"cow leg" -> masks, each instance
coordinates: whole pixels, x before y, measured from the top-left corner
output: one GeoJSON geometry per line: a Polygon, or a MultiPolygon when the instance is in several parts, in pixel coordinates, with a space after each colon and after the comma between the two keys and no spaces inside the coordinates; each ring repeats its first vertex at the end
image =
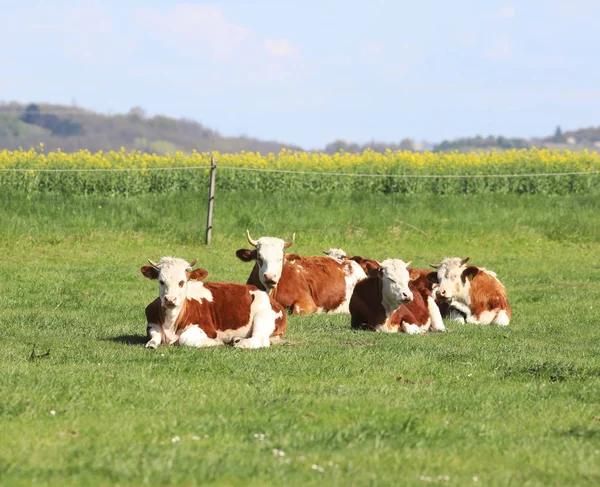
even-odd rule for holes
{"type": "Polygon", "coordinates": [[[276,319],[281,318],[283,311],[275,312],[272,308],[269,297],[264,293],[255,293],[253,302],[251,308],[252,330],[249,338],[237,340],[234,345],[235,348],[251,349],[269,347],[271,342],[270,338],[276,327],[276,319]]]}
{"type": "Polygon", "coordinates": [[[465,321],[464,314],[460,311],[456,309],[452,308],[450,308],[449,315],[449,319],[457,322],[464,325],[465,321]]]}
{"type": "Polygon", "coordinates": [[[311,314],[317,312],[318,308],[313,299],[309,297],[305,299],[296,301],[293,306],[292,311],[293,314],[311,314]]]}
{"type": "Polygon", "coordinates": [[[493,323],[498,325],[501,326],[508,326],[510,321],[510,320],[505,310],[499,310],[497,314],[493,321],[493,323]]]}
{"type": "Polygon", "coordinates": [[[410,324],[406,322],[402,322],[402,328],[405,333],[410,334],[421,334],[425,333],[418,325],[414,324],[410,324]]]}
{"type": "Polygon", "coordinates": [[[222,341],[214,339],[209,338],[203,330],[197,325],[192,325],[187,328],[183,331],[179,337],[179,344],[183,346],[190,346],[199,348],[217,346],[225,344],[222,341]]]}
{"type": "Polygon", "coordinates": [[[148,323],[147,328],[147,333],[150,339],[145,346],[146,348],[155,349],[161,344],[162,338],[162,328],[160,325],[148,323]]]}
{"type": "Polygon", "coordinates": [[[443,332],[446,331],[439,308],[434,300],[431,296],[427,296],[427,305],[431,320],[431,331],[439,331],[443,332]]]}

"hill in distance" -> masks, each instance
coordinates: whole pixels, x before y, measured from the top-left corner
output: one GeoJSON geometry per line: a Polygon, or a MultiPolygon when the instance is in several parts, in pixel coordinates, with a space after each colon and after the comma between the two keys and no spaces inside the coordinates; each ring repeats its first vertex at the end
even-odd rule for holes
{"type": "MultiPolygon", "coordinates": [[[[217,151],[224,153],[247,151],[266,153],[278,153],[281,149],[302,150],[301,147],[274,141],[266,141],[243,136],[227,138],[195,121],[161,116],[147,117],[143,109],[135,107],[126,114],[102,114],[79,107],[41,103],[37,104],[6,103],[0,101],[0,150],[37,147],[42,142],[46,151],[55,151],[59,148],[65,152],[73,152],[84,148],[92,152],[126,149],[159,154],[173,153],[179,151],[190,154],[194,149],[200,152],[217,151]]],[[[419,143],[407,138],[395,143],[372,141],[366,144],[359,144],[337,139],[323,148],[325,153],[334,153],[340,150],[348,152],[361,152],[369,148],[382,153],[387,149],[447,151],[476,151],[517,149],[532,147],[579,150],[584,149],[600,150],[600,126],[564,132],[558,126],[552,136],[528,139],[497,136],[477,136],[443,141],[437,144],[419,143]]]]}
{"type": "Polygon", "coordinates": [[[126,114],[107,115],[98,113],[78,107],[40,103],[26,105],[14,102],[6,103],[0,102],[0,150],[37,147],[42,142],[46,151],[54,151],[59,148],[64,152],[73,152],[85,148],[93,152],[125,149],[160,154],[173,153],[179,150],[190,154],[194,149],[200,152],[217,151],[224,153],[235,153],[243,150],[263,153],[278,152],[283,148],[301,151],[300,147],[273,141],[265,141],[243,136],[237,137],[226,137],[213,130],[209,129],[197,122],[185,119],[175,119],[163,116],[148,117],[141,108],[133,108],[126,114]]]}

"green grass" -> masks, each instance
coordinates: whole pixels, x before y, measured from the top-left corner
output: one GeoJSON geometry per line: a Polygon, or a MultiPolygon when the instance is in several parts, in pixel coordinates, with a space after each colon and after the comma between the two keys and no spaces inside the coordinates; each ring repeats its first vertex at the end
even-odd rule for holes
{"type": "Polygon", "coordinates": [[[205,194],[183,194],[128,198],[33,196],[6,193],[0,196],[0,440],[0,485],[457,485],[598,485],[600,481],[600,260],[600,194],[557,197],[483,195],[434,197],[293,195],[270,197],[255,193],[217,195],[212,247],[204,247],[205,194]],[[413,337],[350,331],[349,316],[290,317],[285,344],[261,350],[160,348],[154,352],[144,349],[144,306],[156,296],[157,287],[138,272],[147,259],[170,254],[199,261],[214,280],[246,281],[251,266],[236,260],[235,249],[247,246],[243,232],[248,228],[254,237],[298,235],[292,251],[315,255],[333,245],[372,258],[400,257],[422,267],[448,256],[470,256],[473,263],[495,270],[506,286],[514,309],[514,320],[508,328],[448,324],[449,333],[413,337]],[[36,354],[51,354],[30,360],[34,343],[36,354]],[[285,456],[274,456],[273,449],[284,450],[285,456]]]}

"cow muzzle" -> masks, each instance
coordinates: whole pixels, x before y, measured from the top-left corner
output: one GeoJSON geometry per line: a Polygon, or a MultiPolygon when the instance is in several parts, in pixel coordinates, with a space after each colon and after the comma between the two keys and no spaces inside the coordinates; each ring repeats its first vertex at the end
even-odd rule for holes
{"type": "Polygon", "coordinates": [[[264,274],[263,277],[263,282],[266,287],[273,288],[277,286],[278,280],[275,275],[276,274],[264,274]]]}
{"type": "Polygon", "coordinates": [[[164,299],[163,305],[168,308],[172,308],[177,306],[177,297],[173,296],[165,296],[164,299]]]}

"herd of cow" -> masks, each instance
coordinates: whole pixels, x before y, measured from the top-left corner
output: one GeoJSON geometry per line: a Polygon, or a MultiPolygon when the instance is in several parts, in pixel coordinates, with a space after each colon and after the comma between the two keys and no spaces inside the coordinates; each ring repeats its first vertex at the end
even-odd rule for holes
{"type": "Polygon", "coordinates": [[[248,231],[247,239],[254,249],[239,249],[235,255],[244,262],[255,262],[246,284],[215,282],[203,282],[209,273],[203,268],[193,269],[198,259],[191,263],[179,258],[164,257],[157,263],[151,261],[140,269],[145,277],[159,280],[159,297],[146,307],[148,341],[145,347],[154,348],[161,344],[179,344],[184,346],[205,347],[230,343],[239,348],[262,348],[281,339],[287,327],[287,311],[294,314],[325,313],[350,313],[352,328],[382,332],[405,332],[411,334],[445,330],[442,318],[446,317],[463,323],[508,325],[512,315],[505,289],[494,272],[478,267],[465,265],[469,259],[447,258],[437,265],[432,265],[436,270],[410,268],[410,263],[397,259],[387,259],[382,262],[357,256],[349,258],[342,249],[330,249],[325,256],[303,256],[285,252],[294,243],[295,235],[287,242],[279,238],[265,237],[253,240],[248,231]]]}

